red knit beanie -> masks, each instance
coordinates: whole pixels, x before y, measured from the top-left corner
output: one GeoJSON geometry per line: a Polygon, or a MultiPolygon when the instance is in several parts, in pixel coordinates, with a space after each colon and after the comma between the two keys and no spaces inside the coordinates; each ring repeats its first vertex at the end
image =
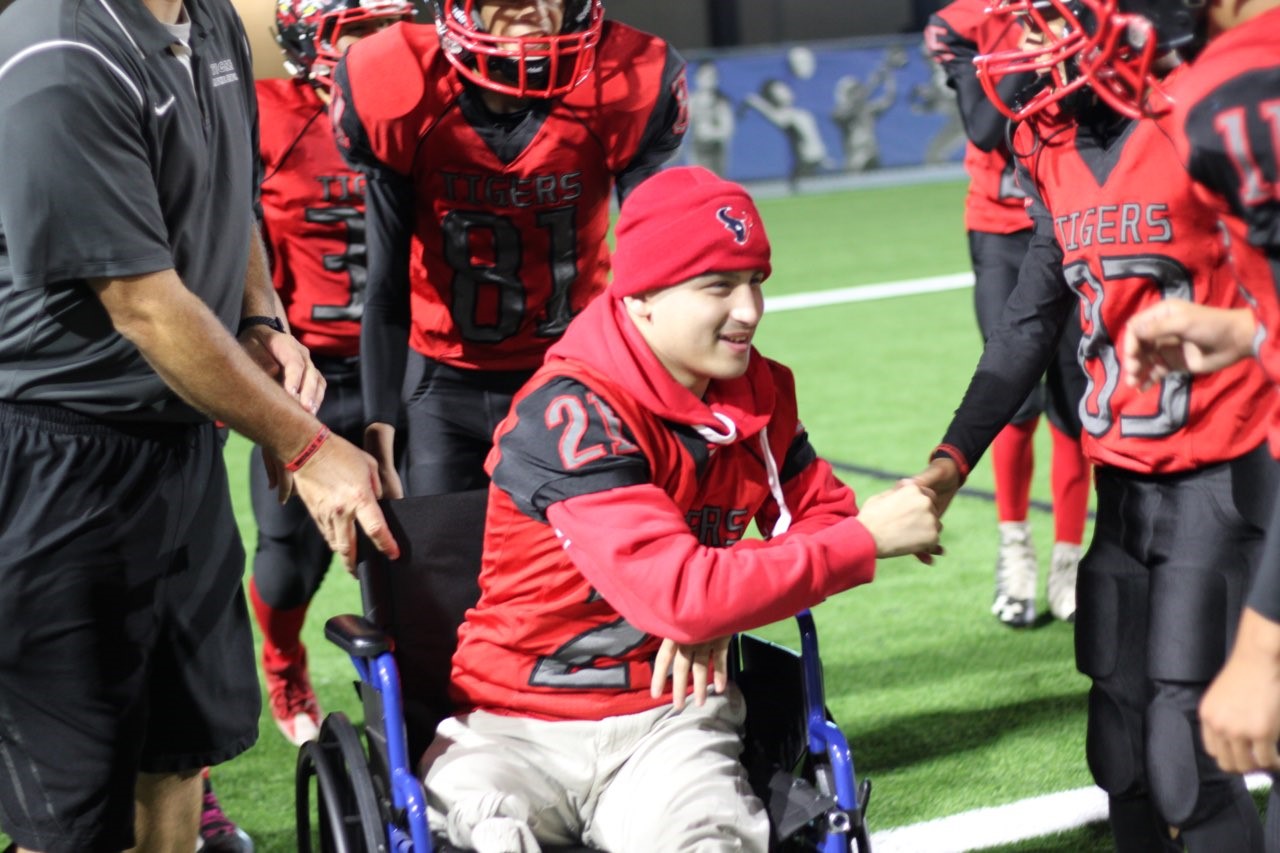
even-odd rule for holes
{"type": "Polygon", "coordinates": [[[678,167],[662,170],[638,185],[624,201],[616,227],[616,249],[612,256],[613,276],[610,293],[617,298],[675,285],[709,272],[762,270],[766,278],[771,272],[770,245],[760,216],[747,190],[701,167],[678,167]]]}

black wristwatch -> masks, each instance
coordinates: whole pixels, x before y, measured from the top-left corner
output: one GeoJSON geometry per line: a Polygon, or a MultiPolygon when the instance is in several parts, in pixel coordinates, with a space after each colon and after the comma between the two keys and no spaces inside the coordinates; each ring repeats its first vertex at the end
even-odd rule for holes
{"type": "Polygon", "coordinates": [[[283,324],[279,317],[273,316],[256,315],[242,318],[239,323],[236,334],[237,337],[241,334],[248,328],[258,325],[266,326],[277,332],[284,333],[285,329],[283,324]]]}

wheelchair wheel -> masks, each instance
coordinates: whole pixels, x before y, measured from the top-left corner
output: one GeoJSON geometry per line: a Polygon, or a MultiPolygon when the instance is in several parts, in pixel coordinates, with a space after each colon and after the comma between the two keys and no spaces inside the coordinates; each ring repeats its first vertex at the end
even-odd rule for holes
{"type": "Polygon", "coordinates": [[[336,712],[325,718],[317,741],[308,742],[300,750],[295,780],[296,826],[299,853],[308,853],[312,850],[311,779],[316,781],[316,809],[318,821],[318,848],[321,853],[385,853],[388,849],[383,812],[368,769],[367,760],[358,734],[344,714],[336,712]]]}

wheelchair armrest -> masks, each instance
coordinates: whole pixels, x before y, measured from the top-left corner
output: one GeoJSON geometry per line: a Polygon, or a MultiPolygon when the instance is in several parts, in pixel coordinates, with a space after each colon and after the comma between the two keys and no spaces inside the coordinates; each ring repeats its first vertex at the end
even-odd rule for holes
{"type": "Polygon", "coordinates": [[[390,651],[392,647],[391,637],[363,617],[351,614],[344,614],[329,618],[325,624],[325,637],[353,658],[371,659],[390,651]]]}

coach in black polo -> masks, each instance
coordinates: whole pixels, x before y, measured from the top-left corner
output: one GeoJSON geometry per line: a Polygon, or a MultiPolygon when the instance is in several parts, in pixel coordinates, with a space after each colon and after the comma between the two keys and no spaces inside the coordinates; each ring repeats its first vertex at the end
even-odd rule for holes
{"type": "Polygon", "coordinates": [[[296,487],[333,548],[352,560],[355,521],[385,550],[396,550],[376,505],[373,459],[329,433],[313,416],[324,388],[304,349],[283,330],[254,223],[256,115],[248,49],[239,19],[225,0],[15,0],[0,22],[0,544],[0,825],[23,849],[45,851],[120,850],[134,845],[134,788],[139,806],[138,845],[165,852],[194,850],[200,795],[199,769],[237,755],[256,740],[259,694],[241,582],[244,558],[232,517],[215,416],[286,462],[276,472],[284,488],[296,487]]]}

